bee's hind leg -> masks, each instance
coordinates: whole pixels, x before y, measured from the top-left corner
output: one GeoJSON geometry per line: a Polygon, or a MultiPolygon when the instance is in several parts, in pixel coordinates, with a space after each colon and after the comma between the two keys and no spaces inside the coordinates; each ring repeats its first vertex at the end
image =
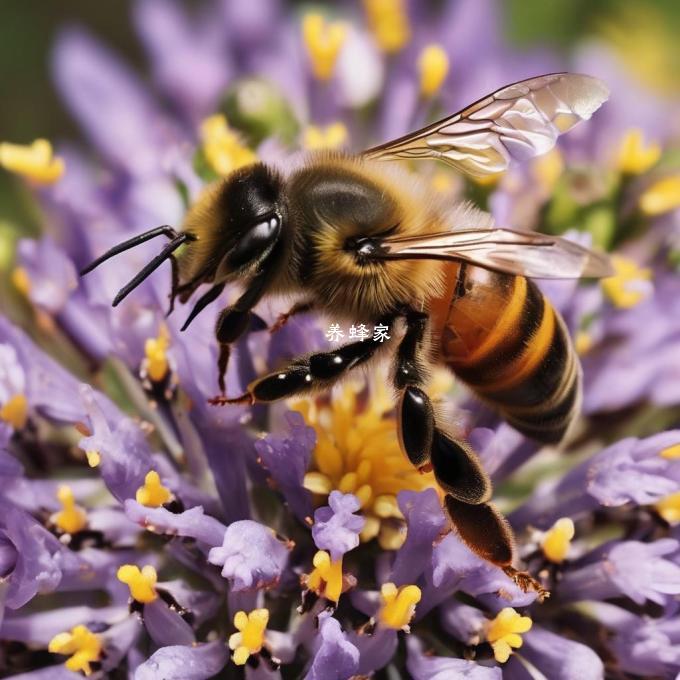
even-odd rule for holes
{"type": "Polygon", "coordinates": [[[433,470],[438,483],[446,493],[444,504],[445,511],[460,537],[472,551],[484,559],[500,567],[524,590],[535,589],[541,599],[548,594],[530,575],[511,567],[515,557],[514,537],[508,522],[489,502],[492,492],[491,484],[476,455],[467,443],[458,440],[442,429],[431,401],[424,390],[428,371],[425,353],[429,319],[424,312],[408,311],[405,317],[407,329],[396,353],[393,382],[400,395],[397,408],[400,445],[413,465],[423,472],[433,470]]]}

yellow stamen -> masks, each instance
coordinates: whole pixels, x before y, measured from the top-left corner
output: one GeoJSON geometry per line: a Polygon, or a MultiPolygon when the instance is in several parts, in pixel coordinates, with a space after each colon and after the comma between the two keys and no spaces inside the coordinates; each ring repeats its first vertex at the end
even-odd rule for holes
{"type": "Polygon", "coordinates": [[[642,193],[639,202],[639,207],[644,214],[651,217],[666,213],[676,209],[680,207],[680,175],[672,175],[659,180],[653,184],[642,193]]]}
{"type": "Polygon", "coordinates": [[[489,622],[487,633],[487,640],[492,646],[495,658],[500,664],[507,661],[512,652],[512,648],[520,648],[523,642],[520,633],[525,633],[531,629],[533,621],[528,616],[522,616],[510,606],[501,610],[495,618],[489,622]]]}
{"type": "Polygon", "coordinates": [[[95,450],[87,450],[86,453],[87,462],[90,467],[95,468],[99,466],[101,462],[101,456],[99,452],[95,450]]]}
{"type": "Polygon", "coordinates": [[[680,492],[676,492],[664,498],[656,503],[655,507],[660,516],[667,522],[670,524],[676,524],[680,522],[680,492]]]}
{"type": "Polygon", "coordinates": [[[308,13],[302,19],[302,37],[310,59],[314,76],[320,80],[328,80],[332,76],[339,53],[347,37],[347,27],[341,22],[327,22],[320,13],[308,13]]]}
{"type": "Polygon", "coordinates": [[[561,152],[556,147],[534,160],[532,164],[532,174],[546,193],[552,192],[564,169],[564,161],[561,152]]]}
{"type": "Polygon", "coordinates": [[[377,539],[380,546],[383,550],[396,550],[400,549],[406,540],[407,532],[405,523],[387,522],[381,522],[380,529],[377,539]]]}
{"type": "Polygon", "coordinates": [[[381,589],[381,593],[382,607],[379,613],[379,618],[382,625],[395,630],[408,630],[408,626],[415,613],[416,604],[421,600],[421,591],[416,585],[408,585],[397,588],[394,583],[384,583],[381,589]]]}
{"type": "Polygon", "coordinates": [[[97,634],[93,633],[84,625],[77,625],[68,632],[59,633],[50,640],[48,647],[48,652],[70,656],[65,663],[67,669],[74,672],[82,671],[86,676],[92,673],[91,663],[100,661],[102,649],[101,639],[97,634]]]}
{"type": "Polygon", "coordinates": [[[343,146],[346,142],[348,138],[348,133],[344,124],[340,122],[336,122],[329,125],[324,128],[312,125],[308,126],[303,133],[302,144],[303,148],[308,150],[337,149],[343,146]]]}
{"type": "Polygon", "coordinates": [[[564,561],[569,551],[570,545],[575,533],[574,522],[569,518],[561,518],[556,521],[550,530],[545,533],[541,545],[545,557],[550,561],[558,564],[564,561]]]}
{"type": "Polygon", "coordinates": [[[147,507],[159,507],[171,500],[172,494],[169,489],[164,486],[161,482],[159,474],[155,470],[151,470],[146,474],[144,484],[136,492],[136,499],[138,503],[147,507]]]}
{"type": "Polygon", "coordinates": [[[342,558],[332,562],[328,552],[324,551],[317,551],[313,559],[314,570],[305,578],[305,584],[308,589],[336,603],[336,605],[342,592],[343,583],[342,564],[342,558]]]}
{"type": "Polygon", "coordinates": [[[148,338],[145,343],[145,367],[148,375],[153,382],[160,382],[166,377],[169,367],[167,352],[170,343],[169,334],[166,326],[161,324],[157,338],[148,338]]]}
{"type": "Polygon", "coordinates": [[[201,125],[200,131],[202,143],[202,150],[208,163],[214,172],[223,177],[228,176],[237,169],[256,162],[258,158],[253,151],[243,144],[237,133],[230,129],[224,115],[216,114],[205,119],[201,125]]]}
{"type": "Polygon", "coordinates": [[[26,424],[28,417],[28,401],[24,394],[19,393],[12,396],[0,407],[0,420],[4,421],[11,425],[14,429],[22,429],[26,424]]]}
{"type": "Polygon", "coordinates": [[[24,267],[16,266],[12,272],[11,279],[12,284],[20,293],[26,297],[29,296],[31,288],[31,282],[27,272],[24,267]]]}
{"type": "Polygon", "coordinates": [[[621,143],[618,160],[618,168],[622,173],[635,175],[644,173],[657,163],[661,155],[661,149],[660,145],[653,143],[646,145],[644,143],[642,130],[634,128],[626,132],[621,143]]]}
{"type": "Polygon", "coordinates": [[[72,490],[68,485],[63,485],[58,488],[57,497],[63,509],[53,516],[53,521],[55,525],[65,533],[73,534],[85,528],[87,524],[87,515],[83,508],[77,505],[72,490]]]}
{"type": "Polygon", "coordinates": [[[449,56],[440,44],[429,44],[420,53],[417,64],[419,75],[421,94],[425,97],[430,97],[434,95],[439,91],[447,76],[449,71],[449,56]]]}
{"type": "Polygon", "coordinates": [[[0,143],[0,165],[6,169],[41,184],[51,184],[60,179],[66,169],[62,158],[53,156],[53,150],[50,142],[44,139],[39,139],[28,145],[19,145],[7,143],[0,143]]]}
{"type": "Polygon", "coordinates": [[[673,460],[680,459],[680,443],[666,448],[661,451],[660,454],[661,457],[669,460],[673,460]]]}
{"type": "Polygon", "coordinates": [[[378,45],[384,52],[391,54],[399,52],[408,42],[411,36],[411,27],[404,0],[363,0],[364,7],[369,27],[378,45]]]}
{"type": "Polygon", "coordinates": [[[229,647],[233,652],[232,659],[236,665],[244,665],[251,654],[258,654],[265,642],[265,632],[269,617],[268,609],[255,609],[248,614],[244,611],[237,612],[233,621],[235,626],[239,632],[232,634],[229,639],[229,647]]]}
{"type": "Polygon", "coordinates": [[[576,332],[575,345],[576,350],[579,355],[584,355],[592,348],[593,344],[593,338],[586,330],[580,330],[576,332]]]}
{"type": "Polygon", "coordinates": [[[633,307],[645,299],[645,293],[641,290],[636,290],[635,285],[651,280],[652,274],[651,270],[641,268],[633,261],[624,257],[615,255],[610,258],[616,274],[602,280],[601,285],[604,293],[615,306],[622,308],[629,308],[633,307]]]}
{"type": "Polygon", "coordinates": [[[120,566],[117,572],[117,579],[129,587],[131,597],[137,602],[145,604],[154,601],[158,596],[155,587],[157,580],[157,573],[155,569],[152,565],[146,565],[140,570],[137,565],[127,564],[120,566]]]}

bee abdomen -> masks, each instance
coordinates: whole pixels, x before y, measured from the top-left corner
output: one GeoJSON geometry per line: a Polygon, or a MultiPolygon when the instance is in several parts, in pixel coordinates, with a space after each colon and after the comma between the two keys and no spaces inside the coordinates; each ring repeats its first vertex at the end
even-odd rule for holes
{"type": "Polygon", "coordinates": [[[497,408],[509,423],[525,435],[546,443],[554,443],[560,441],[577,414],[580,400],[580,366],[563,320],[534,283],[528,279],[493,273],[491,280],[475,281],[474,272],[466,274],[466,286],[461,298],[454,301],[450,309],[448,321],[443,331],[442,346],[445,361],[480,397],[497,408]]]}

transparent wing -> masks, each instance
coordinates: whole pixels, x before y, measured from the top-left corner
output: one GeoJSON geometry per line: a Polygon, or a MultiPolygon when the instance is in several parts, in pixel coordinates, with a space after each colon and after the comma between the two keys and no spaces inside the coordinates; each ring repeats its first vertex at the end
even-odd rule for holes
{"type": "Polygon", "coordinates": [[[463,261],[485,268],[506,273],[536,278],[565,279],[588,277],[598,278],[610,276],[614,273],[607,255],[593,251],[563,238],[536,233],[499,228],[495,229],[468,229],[402,238],[389,238],[382,241],[375,257],[379,259],[439,259],[463,261]]]}
{"type": "Polygon", "coordinates": [[[470,175],[479,176],[501,172],[507,168],[511,159],[522,160],[545,153],[553,147],[559,135],[569,130],[580,121],[589,119],[608,97],[609,91],[604,83],[594,77],[578,74],[558,73],[536,77],[507,86],[484,98],[457,113],[401,138],[366,150],[363,154],[365,158],[381,160],[404,159],[438,159],[470,175]]]}

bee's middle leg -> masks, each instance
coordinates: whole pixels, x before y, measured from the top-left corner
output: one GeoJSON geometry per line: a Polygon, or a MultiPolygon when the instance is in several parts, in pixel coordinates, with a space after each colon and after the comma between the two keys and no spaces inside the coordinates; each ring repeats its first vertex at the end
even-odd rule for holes
{"type": "MultiPolygon", "coordinates": [[[[245,394],[231,400],[220,395],[209,401],[214,405],[267,403],[304,393],[316,387],[328,387],[341,378],[350,370],[368,361],[383,344],[366,340],[346,344],[334,350],[302,357],[295,359],[283,368],[260,378],[250,384],[245,394]]],[[[384,319],[379,323],[385,323],[391,320],[384,319]]]]}

